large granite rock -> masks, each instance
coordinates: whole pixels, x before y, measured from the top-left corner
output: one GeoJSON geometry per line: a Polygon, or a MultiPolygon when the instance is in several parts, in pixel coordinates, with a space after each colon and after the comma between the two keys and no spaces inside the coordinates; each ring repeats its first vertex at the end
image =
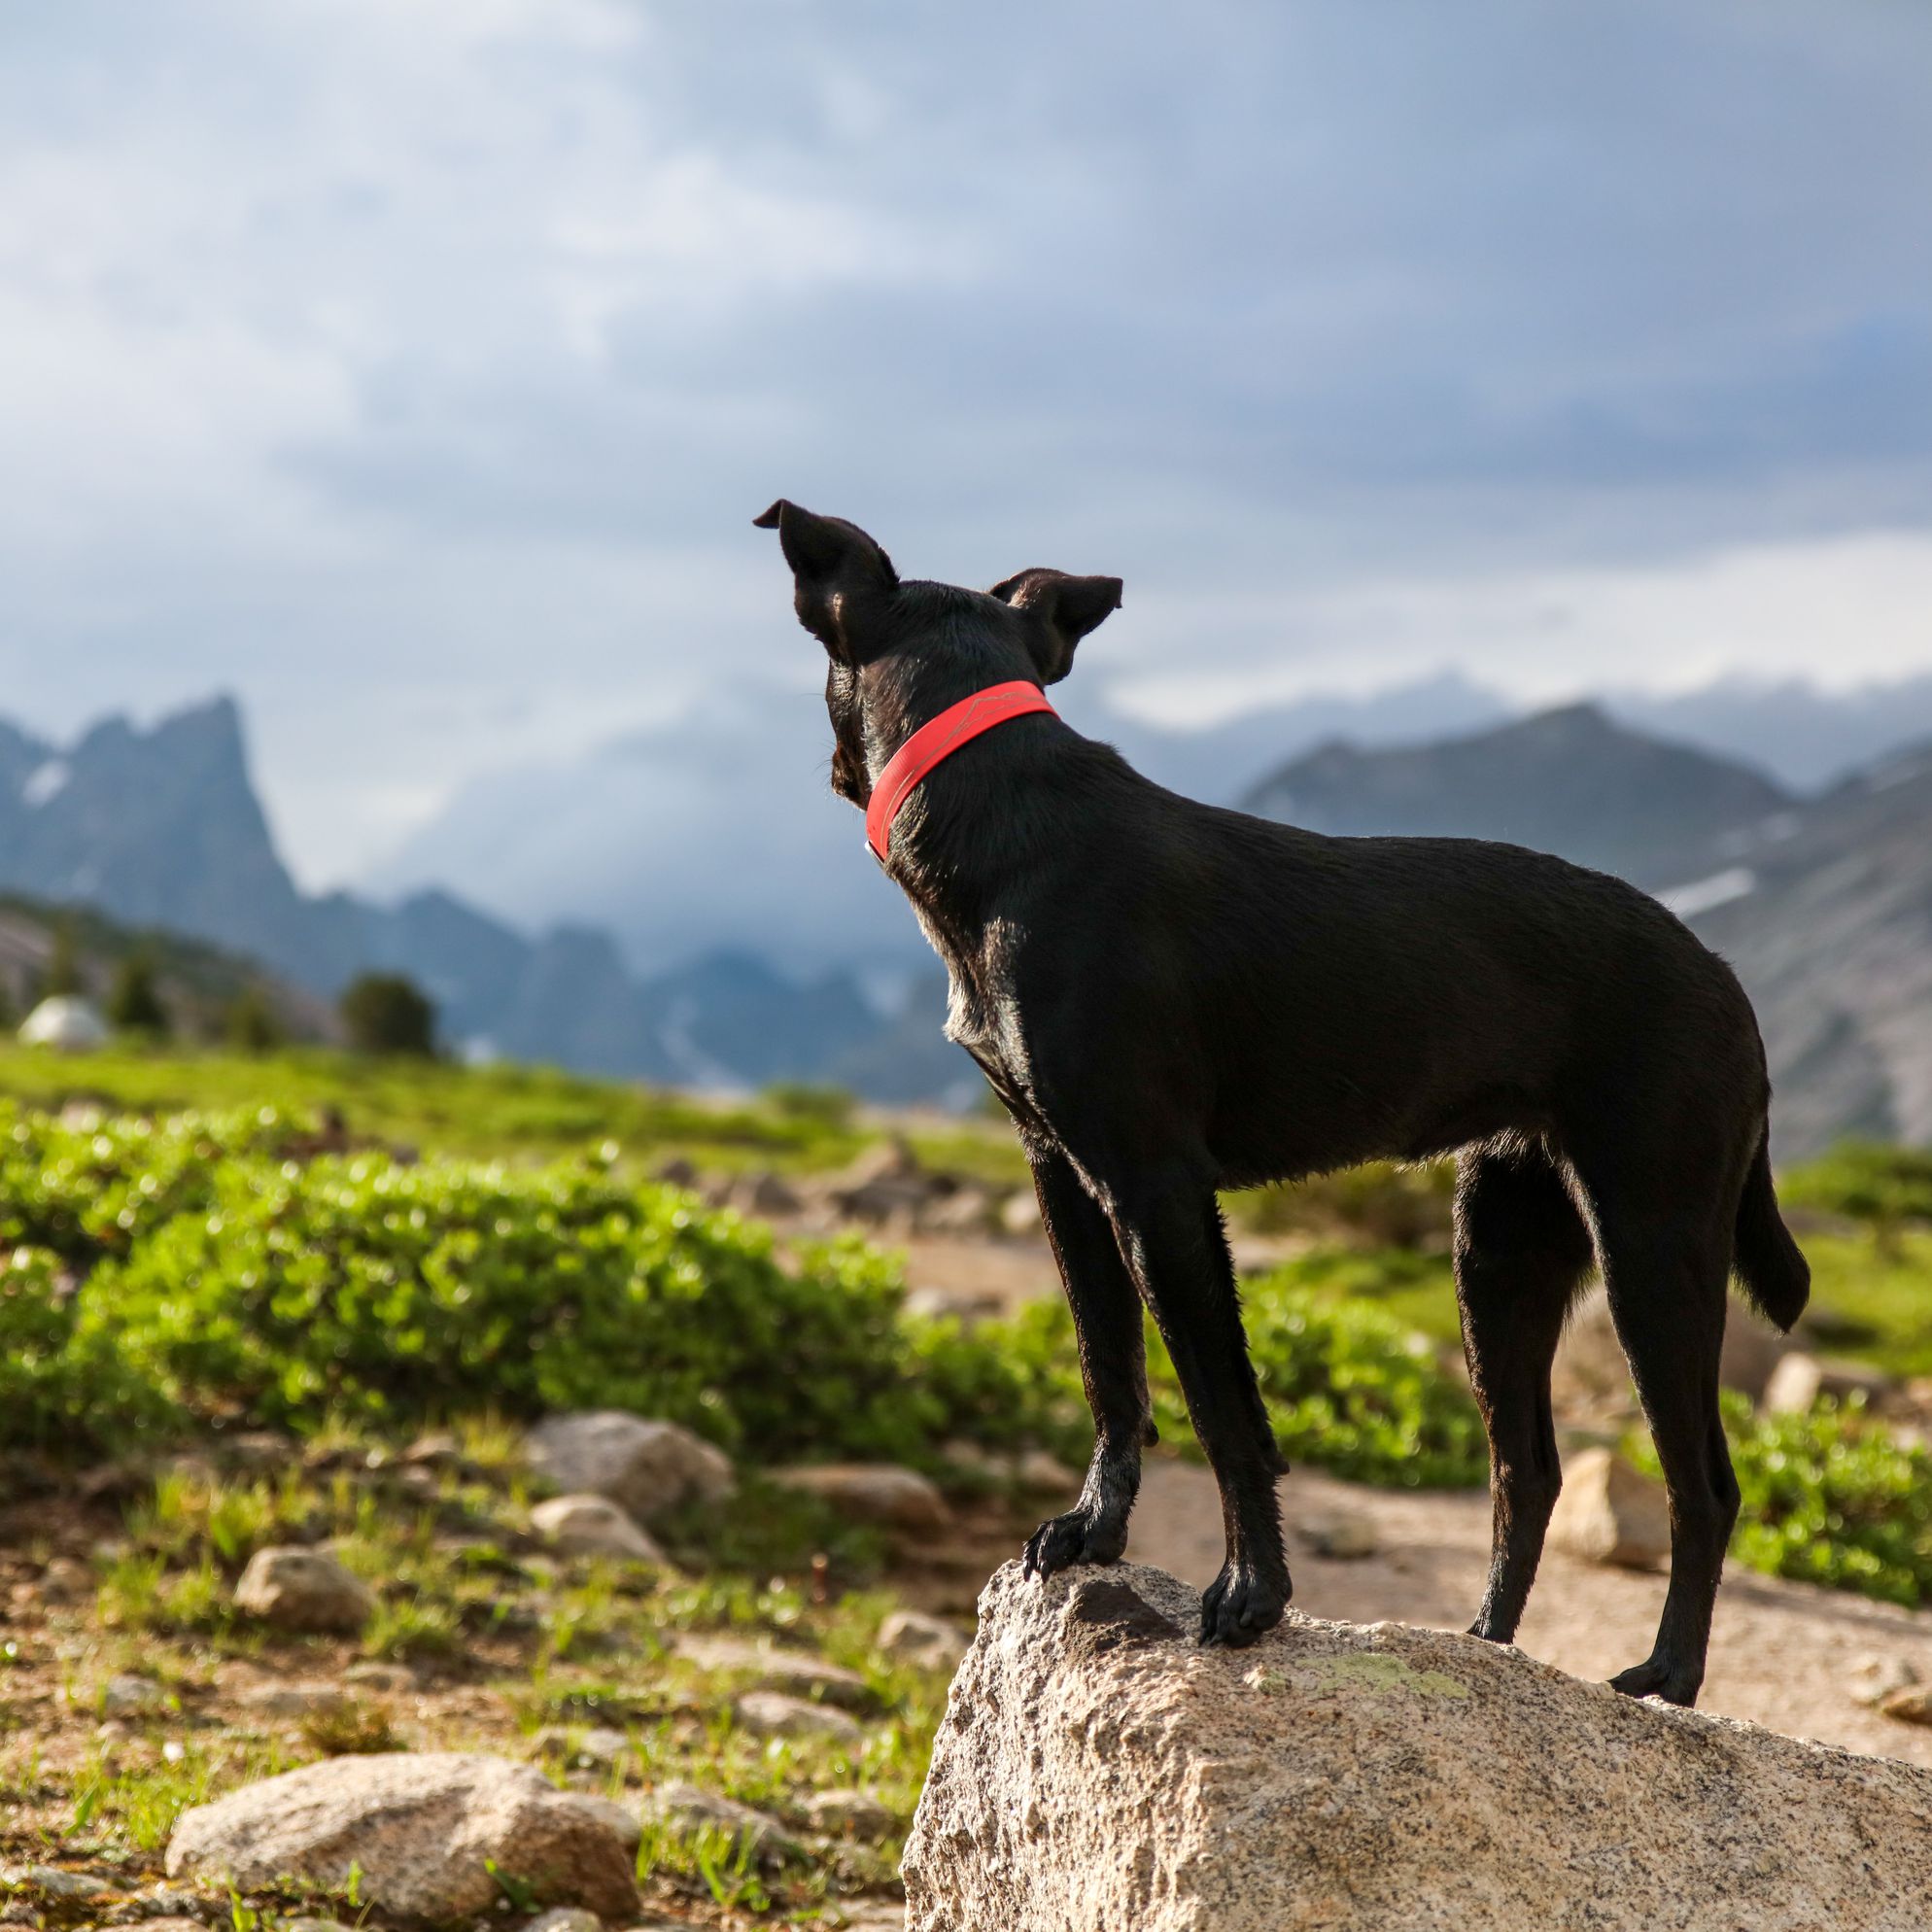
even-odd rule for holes
{"type": "Polygon", "coordinates": [[[628,1843],[605,1802],[560,1791],[532,1768],[478,1753],[399,1753],[328,1760],[242,1788],[220,1800],[186,1811],[176,1825],[165,1858],[168,1877],[197,1876],[251,1891],[293,1880],[342,1892],[359,1872],[359,1897],[391,1916],[439,1922],[492,1912],[505,1892],[491,1869],[525,1887],[535,1904],[581,1907],[620,1923],[637,1909],[633,1829],[628,1843]]]}
{"type": "Polygon", "coordinates": [[[955,1680],[905,1861],[909,1932],[1517,1932],[1532,1925],[1549,1932],[1906,1932],[1932,1919],[1932,1772],[1637,1701],[1477,1639],[1390,1624],[1359,1627],[1295,1617],[1246,1652],[1199,1648],[1197,1594],[1161,1571],[1134,1566],[1072,1570],[1042,1584],[1008,1564],[982,1596],[979,1633],[955,1680]]]}

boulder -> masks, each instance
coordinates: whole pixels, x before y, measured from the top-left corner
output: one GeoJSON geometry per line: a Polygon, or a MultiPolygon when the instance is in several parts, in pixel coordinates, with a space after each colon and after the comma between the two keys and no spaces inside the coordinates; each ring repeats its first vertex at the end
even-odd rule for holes
{"type": "Polygon", "coordinates": [[[803,1809],[813,1829],[828,1836],[848,1837],[861,1842],[876,1843],[890,1833],[894,1817],[888,1809],[872,1794],[860,1789],[832,1789],[815,1792],[805,1799],[803,1809]]]}
{"type": "Polygon", "coordinates": [[[1613,1450],[1599,1447],[1572,1456],[1564,1470],[1562,1489],[1549,1522],[1548,1545],[1587,1561],[1646,1570],[1670,1556],[1671,1529],[1665,1485],[1642,1474],[1613,1450]]]}
{"type": "Polygon", "coordinates": [[[1902,1722],[1932,1727],[1932,1685],[1918,1683],[1900,1687],[1890,1692],[1877,1705],[1881,1714],[1902,1722]]]}
{"type": "Polygon", "coordinates": [[[234,1592],[235,1606],[246,1614],[284,1630],[302,1633],[352,1634],[360,1632],[377,1607],[374,1593],[327,1551],[300,1546],[274,1546],[258,1550],[247,1565],[234,1592]]]}
{"type": "Polygon", "coordinates": [[[109,1677],[100,1694],[99,1707],[103,1714],[112,1717],[143,1717],[160,1714],[168,1709],[171,1696],[162,1685],[154,1679],[135,1673],[117,1673],[109,1677]]]}
{"type": "Polygon", "coordinates": [[[1293,1525],[1295,1540],[1312,1554],[1332,1560],[1357,1561],[1376,1554],[1380,1547],[1380,1534],[1374,1518],[1362,1510],[1338,1509],[1308,1514],[1295,1519],[1293,1525]]]}
{"type": "Polygon", "coordinates": [[[276,1719],[293,1720],[344,1713],[351,1708],[352,1700],[344,1690],[328,1681],[259,1681],[238,1691],[236,1701],[240,1708],[257,1715],[276,1719]]]}
{"type": "Polygon", "coordinates": [[[1862,1364],[1795,1352],[1783,1356],[1771,1376],[1763,1396],[1763,1408],[1770,1414],[1803,1414],[1821,1398],[1842,1402],[1854,1396],[1862,1397],[1876,1409],[1894,1388],[1890,1377],[1862,1364]]]}
{"type": "Polygon", "coordinates": [[[886,1654],[928,1670],[953,1672],[968,1648],[968,1638],[957,1626],[943,1618],[913,1610],[896,1610],[881,1622],[877,1646],[886,1654]]]}
{"type": "Polygon", "coordinates": [[[736,1486],[730,1458],[676,1423],[644,1419],[619,1410],[565,1414],[545,1420],[530,1432],[525,1448],[532,1469],[566,1494],[596,1494],[615,1503],[637,1521],[644,1525],[688,1501],[718,1502],[736,1486]]]}
{"type": "MultiPolygon", "coordinates": [[[[1560,1342],[1553,1372],[1553,1392],[1560,1406],[1603,1414],[1635,1409],[1635,1391],[1604,1291],[1599,1286],[1578,1300],[1560,1342]]],[[[1734,1296],[1729,1299],[1719,1372],[1720,1385],[1743,1393],[1754,1404],[1763,1397],[1768,1382],[1791,1345],[1734,1296]]]]}
{"type": "Polygon", "coordinates": [[[732,1187],[728,1198],[729,1204],[742,1214],[759,1218],[788,1217],[802,1213],[805,1204],[798,1192],[783,1177],[772,1170],[757,1170],[742,1176],[732,1187]]]}
{"type": "Polygon", "coordinates": [[[770,1471],[772,1481],[820,1497],[848,1518],[912,1532],[939,1530],[950,1520],[944,1501],[934,1483],[916,1471],[889,1464],[845,1464],[792,1466],[770,1471]]]}
{"type": "Polygon", "coordinates": [[[1920,1680],[1917,1669],[1910,1660],[1895,1656],[1877,1656],[1864,1659],[1853,1671],[1850,1685],[1853,1701],[1869,1708],[1880,1708],[1895,1693],[1917,1686],[1920,1680]]]}
{"type": "Polygon", "coordinates": [[[1728,1302],[1726,1326],[1720,1352],[1719,1386],[1743,1394],[1754,1405],[1762,1401],[1768,1385],[1781,1359],[1792,1350],[1790,1342],[1733,1296],[1728,1302]]]}
{"type": "Polygon", "coordinates": [[[835,1708],[777,1691],[754,1690],[738,1697],[733,1709],[741,1727],[767,1738],[820,1738],[855,1746],[864,1739],[862,1729],[851,1716],[835,1708]]]}
{"type": "Polygon", "coordinates": [[[1009,1563],[982,1595],[979,1632],[953,1687],[904,1861],[910,1932],[1000,1926],[1018,1932],[1707,1932],[1710,1930],[1895,1932],[1923,1923],[1932,1852],[1932,1771],[1779,1737],[1751,1725],[1636,1701],[1473,1638],[1388,1624],[1360,1627],[1294,1616],[1246,1651],[1199,1646],[1197,1593],[1161,1571],[1136,1566],[1072,1570],[1041,1584],[1009,1563]]]}
{"type": "Polygon", "coordinates": [[[632,1852],[602,1804],[557,1790],[533,1768],[476,1753],[401,1754],[331,1759],[251,1785],[182,1814],[165,1855],[167,1875],[230,1882],[243,1891],[280,1886],[288,1879],[341,1892],[359,1871],[360,1897],[391,1916],[440,1921],[492,1912],[504,1893],[491,1868],[521,1885],[535,1905],[578,1906],[619,1922],[638,1906],[632,1852]]]}
{"type": "Polygon", "coordinates": [[[625,1510],[605,1498],[595,1494],[574,1494],[552,1499],[537,1504],[531,1512],[532,1527],[544,1541],[563,1554],[662,1565],[665,1559],[657,1544],[625,1510]]]}
{"type": "Polygon", "coordinates": [[[644,1799],[644,1815],[654,1822],[689,1836],[710,1827],[728,1832],[736,1845],[746,1846],[755,1856],[778,1857],[798,1848],[795,1841],[778,1821],[766,1812],[685,1781],[673,1780],[660,1785],[644,1799]]]}
{"type": "Polygon", "coordinates": [[[1043,1232],[1044,1224],[1036,1193],[1029,1188],[1010,1194],[1001,1206],[998,1216],[1001,1231],[1010,1237],[1018,1239],[1037,1236],[1043,1232]]]}
{"type": "Polygon", "coordinates": [[[813,1654],[728,1637],[690,1635],[676,1639],[675,1654],[703,1670],[730,1674],[744,1680],[743,1687],[816,1696],[826,1703],[851,1709],[867,1709],[875,1701],[870,1688],[858,1673],[813,1654]]]}

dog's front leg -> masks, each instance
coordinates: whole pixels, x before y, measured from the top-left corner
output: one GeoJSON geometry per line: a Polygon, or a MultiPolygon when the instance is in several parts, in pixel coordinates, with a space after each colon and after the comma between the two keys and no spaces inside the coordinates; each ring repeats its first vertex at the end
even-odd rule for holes
{"type": "Polygon", "coordinates": [[[1140,1299],[1122,1261],[1110,1220],[1081,1184],[1065,1156],[1045,1148],[1029,1155],[1046,1230],[1055,1256],[1075,1323],[1083,1378],[1096,1432],[1094,1451],[1077,1507],[1042,1525],[1027,1543],[1024,1559],[1026,1573],[1046,1576],[1076,1563],[1114,1563],[1125,1547],[1129,1515],[1139,1488],[1142,1447],[1155,1439],[1148,1398],[1140,1299]]]}
{"type": "Polygon", "coordinates": [[[1122,1259],[1156,1318],[1182,1385],[1193,1426],[1215,1472],[1223,1506],[1227,1554],[1222,1571],[1203,1597],[1201,1640],[1237,1647],[1252,1643],[1280,1621],[1292,1592],[1274,1484],[1284,1467],[1248,1354],[1232,1263],[1213,1189],[1177,1167],[1127,1176],[1105,1189],[1122,1259]]]}

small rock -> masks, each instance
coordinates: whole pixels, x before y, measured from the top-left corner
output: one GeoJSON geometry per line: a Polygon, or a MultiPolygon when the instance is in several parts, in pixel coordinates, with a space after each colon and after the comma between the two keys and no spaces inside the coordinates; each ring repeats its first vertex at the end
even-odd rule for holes
{"type": "Polygon", "coordinates": [[[1932,1727],[1932,1685],[1915,1683],[1893,1690],[1880,1702],[1878,1708],[1883,1715],[1903,1722],[1932,1727]]]}
{"type": "Polygon", "coordinates": [[[819,1737],[853,1745],[863,1740],[863,1730],[849,1715],[833,1708],[776,1691],[750,1691],[736,1699],[734,1708],[738,1721],[744,1728],[760,1736],[794,1738],[819,1737]]]}
{"type": "Polygon", "coordinates": [[[877,1643],[882,1652],[927,1669],[952,1672],[966,1653],[969,1641],[963,1631],[948,1620],[914,1610],[899,1610],[888,1615],[881,1623],[877,1643]]]}
{"type": "Polygon", "coordinates": [[[567,1494],[594,1494],[616,1503],[638,1522],[644,1525],[688,1501],[718,1502],[736,1487],[732,1463],[721,1451],[676,1424],[640,1418],[622,1411],[598,1411],[552,1417],[532,1430],[525,1445],[532,1468],[567,1494]]]}
{"type": "Polygon", "coordinates": [[[1036,1447],[1026,1451],[1018,1458],[1013,1466],[1014,1479],[1023,1488],[1039,1493],[1072,1492],[1079,1488],[1083,1477],[1047,1451],[1036,1447]]]}
{"type": "Polygon", "coordinates": [[[771,1470],[771,1480],[819,1497],[849,1518],[909,1531],[935,1531],[948,1525],[949,1513],[937,1488],[923,1475],[899,1466],[882,1464],[845,1464],[797,1466],[771,1470]]]}
{"type": "Polygon", "coordinates": [[[595,1915],[576,1908],[565,1908],[548,1911],[532,1920],[523,1928],[523,1932],[604,1932],[604,1922],[595,1915]]]}
{"type": "Polygon", "coordinates": [[[678,1639],[675,1653],[703,1670],[742,1675],[752,1680],[746,1688],[787,1691],[796,1695],[815,1695],[826,1703],[849,1708],[864,1708],[872,1703],[871,1689],[859,1673],[816,1655],[730,1638],[690,1636],[678,1639]]]}
{"type": "Polygon", "coordinates": [[[564,1726],[548,1726],[538,1731],[534,1742],[542,1752],[565,1759],[572,1768],[608,1769],[620,1764],[631,1751],[630,1740],[623,1732],[607,1727],[592,1727],[577,1733],[564,1726]]]}
{"type": "Polygon", "coordinates": [[[1036,1193],[1030,1189],[1016,1191],[1007,1197],[999,1211],[999,1221],[1002,1231],[1010,1237],[1020,1238],[1040,1234],[1043,1229],[1043,1220],[1036,1193]]]}
{"type": "Polygon", "coordinates": [[[550,1545],[566,1555],[600,1556],[649,1564],[661,1564],[666,1560],[657,1544],[621,1507],[599,1494],[573,1494],[546,1501],[532,1509],[532,1526],[550,1545]]]}
{"type": "Polygon", "coordinates": [[[453,1431],[432,1431],[420,1435],[404,1449],[399,1461],[406,1466],[418,1466],[438,1469],[461,1469],[464,1462],[461,1445],[453,1431]]]}
{"type": "Polygon", "coordinates": [[[1842,1401],[1860,1395],[1876,1408],[1894,1386],[1890,1377],[1856,1363],[1847,1363],[1795,1352],[1784,1356],[1772,1374],[1764,1392],[1763,1408],[1770,1414],[1795,1414],[1807,1412],[1820,1398],[1842,1401]]]}
{"type": "Polygon", "coordinates": [[[170,1696],[162,1685],[151,1678],[132,1673],[117,1673],[109,1678],[101,1693],[99,1708],[104,1715],[112,1717],[139,1717],[158,1714],[167,1708],[170,1696]]]}
{"type": "Polygon", "coordinates": [[[54,1604],[76,1603],[90,1595],[93,1587],[92,1579],[86,1566],[69,1557],[57,1556],[49,1560],[42,1570],[38,1579],[39,1594],[46,1603],[54,1604]]]}
{"type": "Polygon", "coordinates": [[[904,1307],[907,1314],[922,1320],[954,1320],[964,1327],[998,1318],[1004,1311],[1004,1304],[997,1294],[985,1292],[941,1288],[928,1286],[912,1290],[905,1298],[904,1307]]]}
{"type": "Polygon", "coordinates": [[[1374,1519],[1363,1511],[1340,1509],[1298,1518],[1294,1525],[1300,1543],[1316,1556],[1335,1560],[1357,1560],[1375,1555],[1380,1547],[1379,1531],[1374,1519]]]}
{"type": "Polygon", "coordinates": [[[661,1184],[688,1190],[697,1190],[702,1179],[700,1171],[692,1161],[682,1156],[674,1156],[660,1163],[654,1171],[654,1178],[661,1184]]]}
{"type": "Polygon", "coordinates": [[[859,1789],[817,1791],[806,1799],[803,1808],[813,1828],[826,1835],[849,1837],[865,1843],[875,1843],[893,1830],[894,1816],[874,1795],[859,1789]]]}
{"type": "Polygon", "coordinates": [[[1742,1394],[1754,1404],[1761,1402],[1771,1380],[1783,1357],[1792,1350],[1789,1342],[1759,1318],[1748,1311],[1733,1296],[1729,1301],[1719,1364],[1719,1385],[1742,1394]]]}
{"type": "Polygon", "coordinates": [[[772,1170],[758,1170],[742,1176],[733,1187],[729,1198],[730,1204],[742,1213],[764,1218],[792,1216],[801,1212],[804,1204],[796,1190],[782,1177],[772,1170]]]}
{"type": "MultiPolygon", "coordinates": [[[[144,1916],[138,1921],[145,1932],[208,1932],[201,1918],[170,1915],[159,1916],[144,1916]]],[[[347,1932],[333,1921],[301,1920],[281,1920],[282,1932],[347,1932]]]]}
{"type": "Polygon", "coordinates": [[[243,1708],[262,1716],[284,1719],[299,1719],[320,1714],[334,1714],[347,1710],[352,1700],[332,1683],[318,1681],[269,1681],[253,1684],[238,1692],[236,1702],[243,1708]]]}
{"type": "Polygon", "coordinates": [[[259,1782],[182,1814],[165,1854],[168,1877],[205,1877],[245,1891],[274,1887],[289,1879],[332,1890],[345,1889],[358,1870],[361,1898],[391,1916],[440,1921],[491,1912],[502,1894],[496,1873],[511,1875],[538,1905],[577,1905],[620,1922],[637,1910],[633,1853],[603,1802],[558,1791],[535,1769],[479,1753],[403,1753],[331,1759],[259,1782]]]}
{"type": "Polygon", "coordinates": [[[582,1809],[586,1816],[611,1832],[635,1854],[641,1842],[642,1828],[640,1817],[615,1800],[597,1793],[570,1791],[562,1794],[582,1809]]]}
{"type": "Polygon", "coordinates": [[[279,1932],[350,1932],[339,1920],[319,1918],[311,1916],[279,1921],[279,1932]]]}
{"type": "Polygon", "coordinates": [[[43,1865],[29,1865],[22,1868],[0,1869],[0,1882],[56,1901],[84,1903],[95,1901],[115,1894],[120,1888],[90,1874],[43,1865]]]}
{"type": "Polygon", "coordinates": [[[293,1438],[280,1432],[267,1429],[251,1429],[222,1439],[220,1447],[230,1461],[252,1469],[270,1470],[288,1466],[297,1458],[297,1447],[293,1438]]]}
{"type": "Polygon", "coordinates": [[[401,1696],[411,1694],[419,1687],[416,1674],[404,1665],[373,1661],[362,1661],[348,1666],[341,1673],[344,1682],[381,1694],[401,1696]]]}
{"type": "Polygon", "coordinates": [[[234,1602],[238,1609],[276,1627],[293,1632],[353,1634],[361,1631],[376,1608],[375,1595],[328,1552],[298,1546],[279,1546],[260,1549],[250,1560],[235,1589],[234,1602]]]}
{"type": "MultiPolygon", "coordinates": [[[[142,1895],[131,1903],[143,1914],[167,1915],[160,1922],[165,1925],[184,1919],[199,1926],[202,1902],[194,1894],[165,1887],[160,1887],[142,1895]]],[[[151,1931],[155,1920],[149,1919],[151,1931]]],[[[294,1932],[292,1925],[287,1932],[294,1932]]]]}
{"type": "Polygon", "coordinates": [[[1588,1561],[1639,1569],[1650,1567],[1670,1556],[1670,1525],[1668,1503],[1663,1485],[1648,1479],[1610,1449],[1595,1447],[1575,1456],[1564,1475],[1563,1487],[1550,1521],[1548,1538],[1551,1546],[1588,1561]]]}
{"type": "Polygon", "coordinates": [[[1897,1656],[1874,1656],[1864,1660],[1853,1670],[1850,1688],[1853,1701],[1868,1708],[1879,1708],[1894,1693],[1917,1685],[1920,1679],[1918,1671],[1911,1661],[1897,1656]]]}
{"type": "Polygon", "coordinates": [[[920,1226],[929,1233],[972,1236],[982,1234],[997,1223],[995,1203],[985,1191],[975,1186],[961,1186],[952,1193],[929,1203],[920,1212],[920,1226]]]}
{"type": "Polygon", "coordinates": [[[776,1857],[795,1848],[795,1842],[778,1821],[763,1811],[687,1782],[673,1781],[662,1784],[645,1797],[644,1813],[655,1822],[690,1835],[707,1828],[719,1828],[731,1834],[735,1842],[748,1846],[754,1854],[776,1857]]]}

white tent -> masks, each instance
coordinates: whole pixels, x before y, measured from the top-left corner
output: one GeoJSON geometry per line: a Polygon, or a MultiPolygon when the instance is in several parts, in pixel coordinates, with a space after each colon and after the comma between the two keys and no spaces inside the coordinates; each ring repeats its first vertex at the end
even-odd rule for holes
{"type": "Polygon", "coordinates": [[[18,1037],[23,1044],[48,1046],[65,1051],[87,1051],[107,1045],[110,1031],[98,1009],[86,998],[77,995],[54,995],[39,1003],[18,1029],[18,1037]]]}

